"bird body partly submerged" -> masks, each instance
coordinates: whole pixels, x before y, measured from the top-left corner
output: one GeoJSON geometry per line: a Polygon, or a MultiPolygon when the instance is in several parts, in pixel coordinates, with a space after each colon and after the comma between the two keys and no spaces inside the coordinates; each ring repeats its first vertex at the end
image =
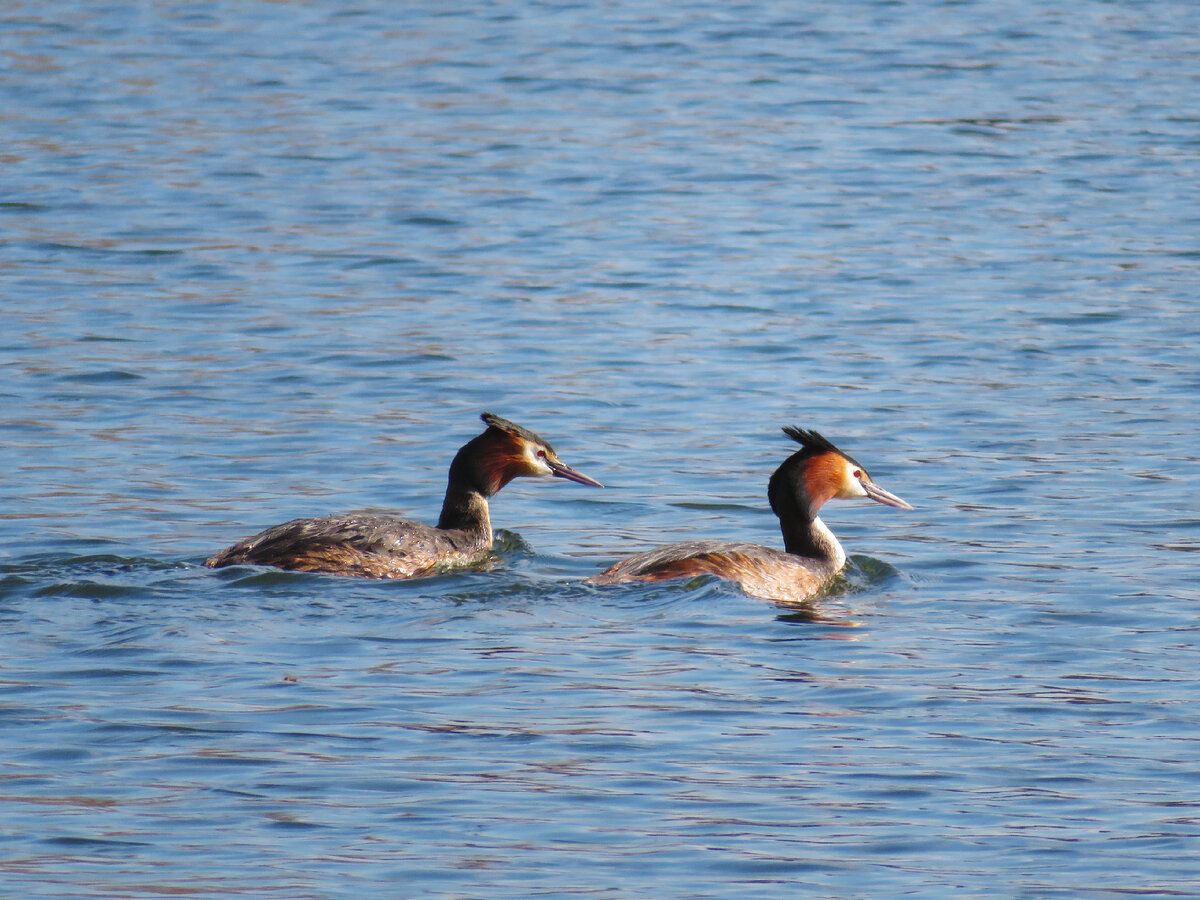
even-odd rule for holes
{"type": "Polygon", "coordinates": [[[478,530],[442,529],[393,516],[364,514],[346,514],[312,518],[300,518],[275,526],[244,540],[207,560],[206,565],[216,567],[238,564],[257,564],[298,571],[320,572],[372,578],[411,578],[474,564],[485,558],[492,545],[490,529],[486,535],[478,530]]]}
{"type": "Polygon", "coordinates": [[[834,497],[866,497],[887,505],[910,510],[909,504],[875,484],[861,466],[816,432],[785,427],[785,433],[804,446],[779,467],[771,478],[768,493],[772,508],[779,518],[785,545],[784,551],[754,544],[713,541],[693,541],[671,544],[630,556],[587,580],[594,584],[663,580],[712,575],[738,583],[748,595],[779,602],[797,603],[816,595],[845,565],[846,555],[839,541],[816,514],[823,504],[834,497]]]}
{"type": "Polygon", "coordinates": [[[744,592],[753,597],[783,602],[797,602],[813,595],[839,571],[844,561],[803,558],[772,548],[751,543],[735,543],[716,541],[690,541],[665,546],[629,557],[588,581],[594,584],[608,584],[632,581],[656,581],[712,575],[738,583],[744,592]]]}
{"type": "Polygon", "coordinates": [[[488,499],[515,477],[554,476],[597,487],[600,483],[564,465],[548,442],[529,431],[488,412],[481,417],[489,428],[461,448],[450,467],[448,487],[437,527],[388,515],[352,514],[296,519],[273,527],[237,543],[206,560],[206,566],[220,567],[238,564],[266,565],[284,569],[375,578],[412,578],[478,563],[488,556],[493,539],[488,499]]]}

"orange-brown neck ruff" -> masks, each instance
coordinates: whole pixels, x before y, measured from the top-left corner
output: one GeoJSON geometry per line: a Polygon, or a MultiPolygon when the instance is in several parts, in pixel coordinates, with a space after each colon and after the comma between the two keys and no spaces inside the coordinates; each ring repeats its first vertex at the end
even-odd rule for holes
{"type": "Polygon", "coordinates": [[[491,497],[516,477],[530,474],[530,466],[524,452],[526,443],[520,436],[495,428],[490,428],[464,446],[463,452],[468,455],[476,486],[485,497],[491,497]]]}
{"type": "Polygon", "coordinates": [[[843,482],[846,462],[842,456],[836,453],[826,452],[812,457],[804,467],[802,478],[804,490],[808,500],[810,514],[815,515],[825,503],[837,495],[843,482]]]}

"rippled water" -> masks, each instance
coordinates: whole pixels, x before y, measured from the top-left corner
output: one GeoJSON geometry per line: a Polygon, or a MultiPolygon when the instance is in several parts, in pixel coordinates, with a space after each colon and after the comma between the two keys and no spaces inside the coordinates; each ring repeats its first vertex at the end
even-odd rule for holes
{"type": "Polygon", "coordinates": [[[0,16],[0,318],[0,886],[7,897],[523,897],[1200,896],[1200,660],[1196,600],[1200,303],[1200,7],[1184,2],[729,4],[344,4],[9,4],[0,16]],[[517,481],[493,502],[499,564],[491,570],[392,584],[199,564],[212,551],[287,517],[370,508],[435,519],[449,461],[489,409],[549,437],[564,459],[609,487],[517,481]],[[592,588],[580,581],[624,553],[685,536],[781,543],[764,495],[768,474],[790,452],[781,424],[820,428],[918,510],[834,503],[825,515],[853,559],[833,593],[806,610],[781,610],[714,581],[592,588]]]}

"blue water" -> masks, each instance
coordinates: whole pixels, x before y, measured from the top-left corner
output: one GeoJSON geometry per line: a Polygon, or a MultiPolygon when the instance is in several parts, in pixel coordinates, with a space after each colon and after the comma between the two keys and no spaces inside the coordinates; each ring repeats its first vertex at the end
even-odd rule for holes
{"type": "Polygon", "coordinates": [[[693,3],[95,3],[7,4],[0,18],[0,894],[15,897],[997,897],[1200,897],[1200,587],[1200,452],[1200,6],[1189,2],[693,3]],[[208,553],[289,517],[371,508],[436,519],[449,460],[487,409],[536,430],[607,489],[517,481],[493,502],[499,564],[490,570],[396,584],[200,564],[208,553]],[[688,536],[781,543],[765,498],[767,476],[790,451],[782,424],[821,429],[917,510],[834,502],[824,515],[853,559],[835,591],[807,610],[783,610],[714,580],[593,588],[580,581],[625,553],[688,536]]]}

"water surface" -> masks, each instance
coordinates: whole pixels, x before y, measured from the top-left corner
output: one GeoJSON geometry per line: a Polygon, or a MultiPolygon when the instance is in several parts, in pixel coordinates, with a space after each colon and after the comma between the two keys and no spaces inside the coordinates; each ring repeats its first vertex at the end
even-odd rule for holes
{"type": "Polygon", "coordinates": [[[1200,814],[1196,551],[1200,210],[1200,20],[1193,4],[814,4],[508,4],[353,6],[319,3],[10,5],[0,20],[2,155],[0,174],[0,886],[20,897],[563,897],[1198,896],[1200,814]],[[477,432],[484,409],[534,428],[607,489],[520,481],[495,499],[496,567],[401,584],[200,565],[214,549],[290,517],[373,508],[434,520],[452,453],[477,432]],[[809,609],[778,609],[716,581],[592,588],[580,581],[624,553],[688,536],[780,543],[765,481],[790,449],[781,424],[821,429],[917,511],[834,503],[824,515],[853,558],[845,578],[809,609]]]}

